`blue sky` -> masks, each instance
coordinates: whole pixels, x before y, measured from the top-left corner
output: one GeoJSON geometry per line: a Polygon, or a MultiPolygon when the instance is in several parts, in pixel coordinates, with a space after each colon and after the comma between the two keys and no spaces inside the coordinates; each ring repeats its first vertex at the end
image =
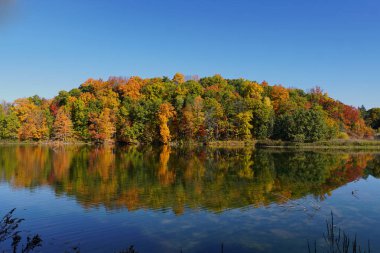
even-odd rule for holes
{"type": "MultiPolygon", "coordinates": [[[[306,89],[319,85],[333,97],[351,105],[371,107],[380,106],[380,2],[375,0],[217,0],[28,0],[9,0],[8,13],[0,12],[0,99],[10,100],[36,94],[50,98],[60,90],[68,90],[78,86],[89,77],[106,79],[110,76],[125,76],[138,75],[144,77],[171,76],[176,72],[204,76],[219,73],[228,78],[244,78],[306,89]]],[[[4,0],[0,0],[0,8],[4,9],[4,0]]]]}

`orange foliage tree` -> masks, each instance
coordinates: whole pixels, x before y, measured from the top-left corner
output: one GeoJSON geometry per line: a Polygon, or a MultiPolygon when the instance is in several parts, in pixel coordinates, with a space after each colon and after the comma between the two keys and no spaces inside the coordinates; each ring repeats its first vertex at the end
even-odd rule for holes
{"type": "Polygon", "coordinates": [[[55,120],[53,126],[54,139],[61,141],[68,141],[73,139],[74,135],[73,124],[69,116],[62,107],[58,112],[55,120]]]}
{"type": "Polygon", "coordinates": [[[116,131],[114,123],[114,119],[111,116],[111,110],[107,108],[102,111],[100,115],[98,117],[95,113],[90,116],[90,134],[92,139],[96,142],[108,142],[112,141],[113,138],[116,131]]]}
{"type": "Polygon", "coordinates": [[[273,107],[276,113],[279,112],[280,109],[283,109],[284,106],[289,99],[289,90],[280,85],[274,85],[271,92],[271,98],[273,107]]]}

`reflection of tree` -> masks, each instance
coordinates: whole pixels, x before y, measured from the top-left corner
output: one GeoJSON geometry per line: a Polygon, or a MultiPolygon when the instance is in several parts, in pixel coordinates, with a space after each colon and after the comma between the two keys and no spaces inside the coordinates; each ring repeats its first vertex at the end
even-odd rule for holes
{"type": "Polygon", "coordinates": [[[276,172],[276,189],[283,195],[289,198],[298,198],[310,193],[318,195],[322,195],[326,192],[323,186],[326,181],[331,175],[331,170],[339,166],[341,159],[340,157],[335,155],[331,156],[326,154],[308,152],[303,153],[279,153],[273,155],[273,161],[275,162],[276,172]]]}
{"type": "Polygon", "coordinates": [[[33,146],[5,146],[0,148],[0,180],[4,180],[16,187],[32,187],[49,184],[57,193],[73,196],[85,207],[102,205],[110,209],[123,208],[134,210],[143,208],[150,209],[171,209],[177,214],[184,213],[185,207],[194,208],[204,208],[214,211],[222,211],[228,208],[237,208],[249,205],[261,206],[276,202],[284,202],[284,199],[297,199],[310,194],[322,199],[328,193],[340,186],[369,174],[379,177],[380,157],[369,154],[334,154],[307,152],[271,152],[263,150],[233,150],[215,149],[185,150],[173,149],[166,145],[159,150],[152,148],[138,148],[90,147],[63,147],[53,150],[47,147],[33,146]]]}
{"type": "Polygon", "coordinates": [[[367,175],[372,175],[373,177],[380,178],[380,156],[375,156],[374,159],[371,160],[368,165],[366,172],[367,175]]]}
{"type": "Polygon", "coordinates": [[[342,164],[342,167],[338,167],[334,172],[334,176],[329,179],[330,184],[337,185],[335,184],[339,184],[341,185],[347,183],[345,182],[349,182],[357,180],[364,176],[365,176],[365,171],[367,167],[368,162],[372,162],[370,161],[374,159],[374,156],[370,154],[361,154],[357,155],[352,155],[346,158],[345,162],[346,163],[342,164]]]}
{"type": "Polygon", "coordinates": [[[77,149],[76,147],[69,148],[65,147],[59,147],[52,155],[52,170],[49,176],[49,183],[52,183],[56,182],[63,181],[67,175],[68,175],[72,159],[74,154],[77,149]]]}
{"type": "Polygon", "coordinates": [[[3,157],[2,160],[12,159],[15,162],[13,168],[14,169],[13,174],[11,177],[12,184],[16,187],[33,187],[41,185],[46,185],[48,178],[44,175],[41,174],[41,168],[45,168],[45,172],[48,173],[51,168],[51,162],[50,158],[49,149],[35,146],[22,146],[18,147],[7,147],[13,152],[9,153],[10,157],[3,157]]]}
{"type": "Polygon", "coordinates": [[[254,170],[253,172],[252,167],[254,163],[252,159],[251,160],[252,154],[252,150],[250,149],[245,149],[242,155],[241,162],[240,161],[241,166],[240,170],[239,168],[238,174],[240,178],[253,179],[254,175],[254,170]]]}
{"type": "Polygon", "coordinates": [[[169,170],[168,166],[168,162],[170,158],[170,146],[166,145],[164,145],[163,147],[162,145],[162,150],[160,154],[159,162],[158,175],[160,183],[165,186],[169,185],[173,183],[175,179],[175,175],[174,172],[169,170]]]}

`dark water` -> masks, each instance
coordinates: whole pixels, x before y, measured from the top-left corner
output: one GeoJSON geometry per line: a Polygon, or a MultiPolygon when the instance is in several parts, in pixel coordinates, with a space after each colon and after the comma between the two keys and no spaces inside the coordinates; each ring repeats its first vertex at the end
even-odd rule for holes
{"type": "MultiPolygon", "coordinates": [[[[65,252],[77,245],[82,252],[116,252],[134,245],[138,252],[220,252],[222,242],[225,252],[307,252],[307,241],[316,241],[322,245],[326,220],[333,211],[337,225],[350,234],[357,234],[360,243],[365,244],[370,239],[372,252],[380,252],[380,168],[380,155],[371,153],[315,152],[278,152],[263,150],[235,150],[213,149],[185,150],[162,148],[113,148],[77,147],[53,148],[34,146],[10,146],[0,146],[0,215],[16,207],[16,216],[25,218],[22,227],[25,233],[39,233],[44,241],[40,252],[65,252]]],[[[4,249],[7,245],[2,243],[0,249],[4,249]]]]}

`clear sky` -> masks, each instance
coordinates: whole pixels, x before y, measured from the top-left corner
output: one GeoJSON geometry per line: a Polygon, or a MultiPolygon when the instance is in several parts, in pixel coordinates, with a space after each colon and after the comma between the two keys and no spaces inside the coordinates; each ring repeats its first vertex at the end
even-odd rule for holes
{"type": "Polygon", "coordinates": [[[318,85],[333,97],[351,105],[371,107],[380,106],[380,1],[376,0],[92,0],[0,0],[0,98],[10,101],[16,98],[37,94],[50,98],[60,90],[68,90],[78,86],[89,77],[106,79],[110,76],[125,76],[138,75],[144,77],[171,76],[176,72],[204,76],[219,73],[228,78],[245,78],[258,81],[266,80],[271,84],[282,84],[288,87],[298,87],[306,90],[318,85]]]}

